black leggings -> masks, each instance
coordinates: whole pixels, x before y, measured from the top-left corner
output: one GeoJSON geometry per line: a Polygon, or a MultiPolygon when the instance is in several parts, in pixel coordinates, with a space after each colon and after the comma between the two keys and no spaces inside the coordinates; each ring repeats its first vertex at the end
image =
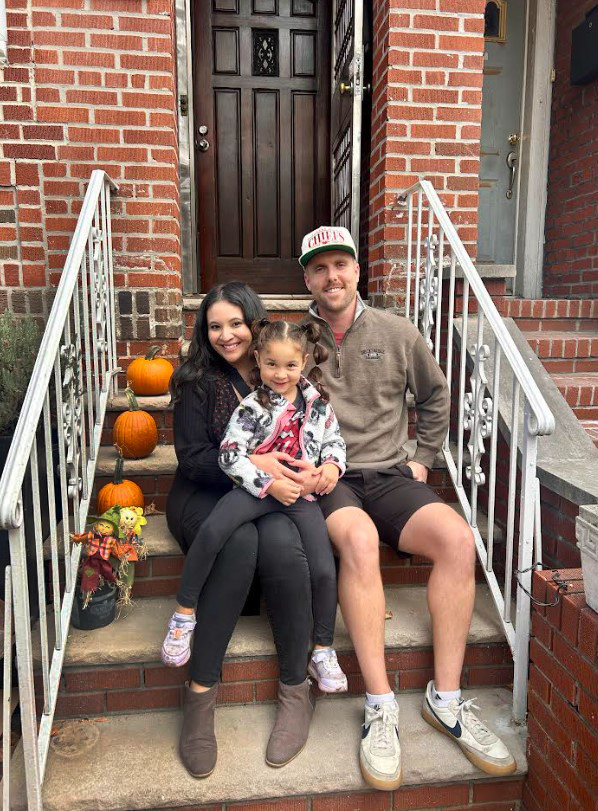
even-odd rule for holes
{"type": "Polygon", "coordinates": [[[199,534],[201,543],[194,542],[186,558],[177,598],[178,603],[185,608],[194,608],[202,588],[213,566],[217,555],[238,527],[272,513],[281,513],[290,518],[297,528],[306,554],[310,573],[313,604],[314,632],[314,644],[330,646],[333,640],[337,600],[336,573],[333,554],[324,519],[317,502],[300,498],[292,505],[286,507],[270,495],[260,500],[238,486],[223,497],[202,525],[199,534]]]}
{"type": "MultiPolygon", "coordinates": [[[[197,603],[196,614],[197,622],[190,668],[190,679],[203,686],[210,687],[219,680],[225,653],[253,580],[256,566],[278,656],[281,682],[295,686],[305,680],[311,633],[311,597],[308,566],[299,535],[293,523],[282,514],[274,514],[243,525],[232,534],[217,557],[197,603]]],[[[186,552],[196,542],[202,544],[200,528],[222,496],[222,491],[198,490],[186,503],[182,524],[184,537],[176,539],[186,552]]]]}

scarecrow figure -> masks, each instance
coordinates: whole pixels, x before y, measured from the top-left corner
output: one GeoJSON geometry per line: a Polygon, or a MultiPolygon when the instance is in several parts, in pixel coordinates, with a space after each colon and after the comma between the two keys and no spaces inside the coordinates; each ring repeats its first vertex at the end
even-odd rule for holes
{"type": "Polygon", "coordinates": [[[84,608],[88,605],[91,598],[104,581],[119,585],[114,570],[119,568],[119,562],[124,554],[119,541],[120,507],[113,507],[97,519],[92,526],[91,530],[85,533],[71,535],[73,542],[84,545],[85,558],[81,566],[81,591],[85,598],[84,608]],[[112,565],[111,558],[116,561],[116,566],[112,565]]]}

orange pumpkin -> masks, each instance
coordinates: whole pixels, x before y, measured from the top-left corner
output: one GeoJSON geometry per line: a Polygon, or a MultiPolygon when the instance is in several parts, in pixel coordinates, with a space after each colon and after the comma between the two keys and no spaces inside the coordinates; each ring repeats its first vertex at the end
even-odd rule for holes
{"type": "Polygon", "coordinates": [[[138,402],[131,388],[127,387],[125,391],[128,400],[129,410],[120,414],[116,419],[113,429],[114,443],[120,447],[124,458],[139,459],[149,456],[156,447],[158,439],[158,430],[153,416],[147,412],[139,409],[138,402]]]}
{"type": "Polygon", "coordinates": [[[156,396],[168,393],[169,382],[174,370],[172,365],[167,359],[157,356],[162,348],[158,346],[152,346],[145,357],[134,360],[127,369],[127,380],[130,387],[137,396],[156,396]]]}
{"type": "Polygon", "coordinates": [[[115,472],[113,482],[105,485],[99,492],[97,498],[97,514],[101,515],[114,506],[129,507],[145,507],[145,500],[140,487],[130,480],[123,479],[123,468],[124,462],[119,448],[116,448],[119,452],[115,467],[115,472]]]}

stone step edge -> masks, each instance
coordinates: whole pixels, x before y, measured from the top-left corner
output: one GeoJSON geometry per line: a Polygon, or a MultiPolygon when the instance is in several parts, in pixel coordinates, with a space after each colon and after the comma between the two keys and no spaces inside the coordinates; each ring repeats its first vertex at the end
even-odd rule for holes
{"type": "MultiPolygon", "coordinates": [[[[174,608],[175,598],[150,597],[136,599],[131,607],[123,608],[120,618],[110,625],[92,632],[80,631],[70,627],[64,662],[64,667],[91,667],[160,662],[160,650],[168,620],[174,608]]],[[[429,616],[426,605],[426,586],[385,586],[386,605],[393,615],[385,624],[385,646],[388,652],[428,648],[432,640],[429,616]]],[[[271,631],[265,615],[240,617],[226,652],[226,660],[263,658],[274,656],[275,652],[271,631]]],[[[468,640],[468,644],[495,644],[505,642],[505,637],[489,590],[486,585],[477,585],[474,611],[468,640]]],[[[354,649],[338,610],[334,642],[338,652],[352,653],[354,649]]],[[[39,664],[39,623],[34,628],[34,661],[39,664]]],[[[49,636],[52,637],[54,625],[49,616],[49,636]]]]}
{"type": "MultiPolygon", "coordinates": [[[[156,717],[145,713],[113,716],[97,721],[78,722],[89,740],[98,739],[98,743],[67,758],[60,756],[60,735],[54,735],[48,759],[44,787],[44,811],[74,811],[85,807],[86,811],[123,811],[171,807],[208,806],[247,802],[356,793],[362,798],[359,805],[375,803],[374,793],[364,782],[359,771],[358,756],[364,699],[348,697],[333,701],[319,699],[305,750],[283,769],[270,769],[264,762],[264,752],[275,714],[274,705],[243,705],[219,707],[216,711],[216,731],[219,749],[218,766],[208,780],[195,780],[188,775],[176,755],[181,713],[161,712],[159,732],[156,736],[156,717]],[[125,764],[114,780],[114,765],[125,764]],[[95,767],[89,769],[90,758],[95,767]]],[[[402,807],[401,794],[412,800],[415,786],[422,786],[420,802],[410,808],[428,808],[430,793],[445,786],[448,798],[441,802],[439,790],[433,805],[468,805],[471,796],[476,797],[476,785],[488,796],[489,784],[507,784],[507,791],[522,790],[518,782],[528,769],[521,734],[510,722],[511,693],[501,688],[475,691],[483,720],[500,733],[517,761],[516,773],[503,781],[490,779],[468,762],[455,744],[426,724],[420,716],[421,694],[399,694],[404,788],[397,790],[395,807],[402,807]]],[[[11,763],[13,811],[24,811],[24,765],[20,743],[11,763]]],[[[473,697],[471,691],[465,691],[465,698],[473,697]]]]}

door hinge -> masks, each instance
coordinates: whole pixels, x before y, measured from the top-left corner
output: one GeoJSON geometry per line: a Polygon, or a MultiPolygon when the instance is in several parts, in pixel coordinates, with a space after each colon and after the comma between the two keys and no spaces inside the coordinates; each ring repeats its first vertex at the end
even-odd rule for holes
{"type": "Polygon", "coordinates": [[[556,79],[556,70],[554,67],[551,71],[550,78],[551,82],[554,83],[556,79]]]}
{"type": "Polygon", "coordinates": [[[180,96],[180,112],[181,116],[188,116],[189,104],[188,95],[185,94],[180,96]]]}

